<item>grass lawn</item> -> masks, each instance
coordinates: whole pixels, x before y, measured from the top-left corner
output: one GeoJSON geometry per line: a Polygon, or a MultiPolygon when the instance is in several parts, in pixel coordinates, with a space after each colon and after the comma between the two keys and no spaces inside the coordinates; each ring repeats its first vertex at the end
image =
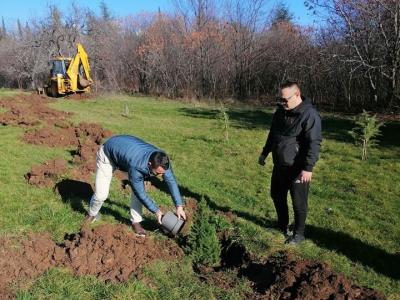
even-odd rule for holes
{"type": "MultiPolygon", "coordinates": [[[[284,247],[282,237],[276,233],[265,230],[276,218],[269,191],[272,162],[270,156],[264,168],[258,166],[257,159],[265,140],[272,116],[272,110],[255,110],[244,108],[232,108],[228,110],[231,123],[228,142],[225,141],[217,110],[210,106],[143,97],[105,96],[88,101],[60,100],[50,106],[74,113],[72,120],[99,123],[114,133],[135,135],[164,149],[171,156],[174,170],[183,195],[200,199],[203,195],[212,209],[221,211],[232,210],[238,217],[238,229],[242,240],[251,252],[263,257],[281,249],[286,249],[306,258],[319,259],[328,263],[337,271],[342,272],[359,284],[380,290],[390,299],[400,299],[400,156],[399,123],[387,124],[383,131],[381,146],[373,150],[368,161],[360,161],[361,151],[351,143],[347,131],[353,126],[350,120],[323,114],[324,138],[320,160],[315,169],[309,202],[309,213],[306,231],[308,241],[296,249],[284,247]]],[[[71,159],[69,150],[24,144],[20,139],[24,129],[4,125],[0,130],[2,141],[0,145],[0,204],[3,208],[0,214],[0,235],[23,235],[31,231],[50,231],[56,240],[61,240],[65,232],[77,232],[84,217],[83,213],[64,201],[50,189],[33,187],[26,183],[24,176],[31,166],[56,157],[71,159]]],[[[54,299],[214,299],[240,299],[248,285],[245,281],[227,294],[215,287],[204,285],[191,270],[189,259],[174,263],[158,263],[146,268],[145,275],[151,279],[151,285],[133,278],[126,284],[105,284],[92,277],[75,277],[66,270],[53,269],[19,291],[18,298],[23,299],[49,298],[54,299]]],[[[101,223],[128,221],[129,194],[119,190],[115,179],[101,223]]],[[[156,190],[149,192],[159,204],[171,204],[170,196],[163,192],[156,190]]],[[[0,96],[11,95],[12,91],[0,90],[0,96]]]]}

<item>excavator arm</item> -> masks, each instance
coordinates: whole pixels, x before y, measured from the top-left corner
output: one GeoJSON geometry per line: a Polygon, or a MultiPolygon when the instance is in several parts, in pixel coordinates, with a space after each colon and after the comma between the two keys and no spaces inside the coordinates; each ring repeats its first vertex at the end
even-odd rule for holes
{"type": "Polygon", "coordinates": [[[93,83],[89,63],[88,56],[82,45],[78,42],[77,47],[77,53],[72,59],[64,57],[58,57],[52,60],[52,67],[48,82],[45,87],[46,93],[54,97],[62,96],[74,93],[86,93],[90,92],[90,87],[93,83]]]}
{"type": "Polygon", "coordinates": [[[93,83],[90,73],[90,68],[87,54],[82,45],[79,42],[77,45],[77,54],[72,58],[69,66],[66,72],[70,80],[71,90],[76,91],[89,86],[93,83]],[[81,65],[84,72],[84,78],[82,78],[82,74],[80,74],[80,67],[81,65]]]}

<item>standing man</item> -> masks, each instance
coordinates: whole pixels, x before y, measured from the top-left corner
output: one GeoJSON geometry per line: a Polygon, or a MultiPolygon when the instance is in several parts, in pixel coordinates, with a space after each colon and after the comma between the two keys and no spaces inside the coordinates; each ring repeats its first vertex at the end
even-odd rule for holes
{"type": "Polygon", "coordinates": [[[99,212],[108,195],[113,172],[117,169],[128,173],[130,184],[132,188],[132,192],[130,210],[132,226],[137,235],[144,236],[147,234],[140,224],[142,220],[142,205],[156,215],[157,219],[160,224],[163,214],[152,199],[145,193],[144,181],[147,177],[162,175],[168,186],[173,200],[176,207],[176,213],[178,217],[187,220],[183,207],[181,196],[173,173],[171,168],[169,159],[165,152],[148,143],[136,137],[127,135],[119,135],[112,137],[101,146],[97,153],[96,165],[95,192],[90,201],[89,213],[86,219],[89,222],[95,222],[99,217],[99,212]]]}
{"type": "Polygon", "coordinates": [[[308,198],[309,188],[312,177],[313,168],[318,160],[321,141],[321,122],[320,115],[312,105],[310,100],[301,96],[300,88],[297,82],[291,81],[287,81],[281,87],[280,93],[279,106],[273,116],[271,127],[267,140],[259,159],[259,165],[265,165],[265,160],[270,152],[272,152],[274,166],[271,181],[271,194],[277,214],[279,230],[283,232],[287,238],[286,243],[292,244],[296,245],[304,241],[304,233],[308,207],[308,198]],[[289,216],[288,212],[287,197],[288,191],[290,191],[293,206],[295,223],[294,226],[293,237],[288,235],[289,216]]]}

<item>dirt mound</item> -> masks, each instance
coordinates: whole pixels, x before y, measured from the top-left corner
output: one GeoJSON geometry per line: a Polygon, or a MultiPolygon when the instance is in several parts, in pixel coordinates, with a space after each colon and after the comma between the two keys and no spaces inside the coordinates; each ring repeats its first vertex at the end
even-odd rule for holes
{"type": "Polygon", "coordinates": [[[47,161],[41,165],[35,166],[32,167],[30,172],[25,175],[25,177],[29,183],[34,185],[41,186],[49,187],[54,185],[54,181],[61,175],[67,171],[66,162],[62,159],[57,159],[53,160],[47,161]]]}
{"type": "Polygon", "coordinates": [[[66,235],[63,243],[55,244],[51,239],[49,234],[33,234],[20,243],[3,238],[0,242],[0,270],[0,295],[2,299],[6,297],[13,298],[13,292],[9,285],[35,278],[52,266],[58,266],[70,268],[77,275],[93,275],[106,282],[126,282],[132,274],[136,276],[145,265],[157,259],[168,260],[174,260],[183,256],[181,249],[175,244],[169,240],[161,241],[148,237],[144,238],[138,237],[124,225],[105,225],[92,229],[84,226],[79,233],[66,235]]]}
{"type": "Polygon", "coordinates": [[[45,145],[49,147],[62,147],[75,146],[78,140],[77,139],[74,128],[59,128],[47,126],[45,127],[28,131],[25,133],[23,138],[26,143],[38,145],[45,145]]]}
{"type": "Polygon", "coordinates": [[[89,138],[97,144],[101,143],[103,138],[106,138],[112,135],[112,131],[103,129],[101,125],[92,123],[88,123],[82,122],[75,128],[76,136],[79,138],[89,138]]]}
{"type": "Polygon", "coordinates": [[[53,259],[52,259],[55,249],[55,244],[51,239],[49,234],[32,234],[20,243],[14,240],[3,238],[0,241],[0,293],[1,299],[15,299],[15,291],[10,286],[10,284],[14,284],[18,281],[22,281],[26,279],[37,277],[53,265],[53,259]]]}
{"type": "Polygon", "coordinates": [[[62,246],[67,254],[65,265],[70,266],[76,275],[85,275],[89,274],[94,275],[107,282],[120,282],[127,281],[132,273],[136,275],[138,270],[151,261],[161,258],[167,260],[178,258],[183,256],[182,250],[170,241],[156,241],[151,238],[144,238],[138,237],[131,231],[127,231],[126,226],[120,224],[118,225],[106,225],[91,229],[83,228],[79,234],[70,235],[62,246]]]}
{"type": "Polygon", "coordinates": [[[60,147],[73,146],[78,147],[83,144],[86,144],[88,140],[89,140],[98,145],[101,144],[103,138],[109,137],[112,133],[108,130],[104,130],[101,126],[97,124],[81,123],[77,126],[69,126],[68,123],[56,123],[55,126],[49,126],[25,132],[24,141],[31,144],[41,145],[45,145],[49,147],[60,147]]]}
{"type": "Polygon", "coordinates": [[[92,172],[94,172],[96,168],[96,154],[101,143],[104,138],[111,136],[112,133],[108,130],[103,129],[99,124],[81,123],[77,126],[71,126],[65,122],[63,123],[57,123],[52,126],[48,126],[43,128],[27,131],[24,136],[24,141],[31,144],[41,145],[45,145],[49,147],[67,147],[71,146],[77,148],[73,153],[73,160],[75,167],[71,172],[72,178],[87,181],[91,181],[90,177],[92,172]]]}
{"type": "Polygon", "coordinates": [[[77,126],[74,126],[66,119],[73,114],[67,112],[59,111],[51,108],[46,105],[55,101],[43,95],[31,94],[20,94],[13,97],[7,97],[0,99],[0,106],[8,110],[0,115],[0,124],[6,125],[31,126],[35,126],[44,123],[43,127],[25,132],[24,140],[28,143],[53,147],[59,146],[63,147],[70,146],[78,146],[80,140],[92,139],[95,143],[100,144],[103,138],[108,137],[112,134],[109,130],[104,130],[99,124],[81,123],[77,126]]]}
{"type": "Polygon", "coordinates": [[[241,270],[241,275],[246,277],[253,282],[253,289],[257,292],[256,299],[385,299],[382,294],[374,290],[352,284],[344,275],[333,271],[327,264],[318,261],[308,260],[297,260],[291,255],[285,252],[281,252],[269,258],[266,263],[257,263],[253,262],[241,270]]]}
{"type": "Polygon", "coordinates": [[[77,149],[73,155],[73,161],[76,166],[72,174],[74,178],[86,181],[91,181],[90,177],[91,173],[95,172],[96,168],[96,155],[99,148],[103,139],[112,135],[111,131],[105,130],[98,124],[81,123],[75,130],[78,141],[77,149]]]}
{"type": "Polygon", "coordinates": [[[13,97],[6,97],[0,100],[0,106],[8,110],[0,115],[0,124],[7,125],[34,126],[43,121],[50,125],[65,120],[71,113],[56,110],[47,106],[48,103],[53,102],[47,97],[42,95],[32,94],[20,94],[13,97]]]}
{"type": "MultiPolygon", "coordinates": [[[[43,127],[29,129],[24,134],[23,139],[26,143],[51,147],[76,147],[73,160],[75,164],[75,168],[71,173],[74,179],[91,181],[91,173],[95,171],[96,165],[96,153],[103,139],[112,135],[111,131],[103,129],[99,124],[95,124],[83,122],[75,126],[66,118],[72,114],[48,108],[47,104],[56,100],[54,100],[42,95],[32,94],[21,94],[16,96],[0,99],[0,106],[9,110],[4,113],[0,114],[0,123],[5,125],[32,126],[38,125],[42,123],[43,127]]],[[[50,186],[55,176],[62,173],[52,169],[53,165],[48,163],[40,167],[34,167],[26,176],[29,183],[41,186],[50,186]]],[[[87,99],[87,94],[82,97],[87,99]]],[[[83,98],[78,95],[77,98],[83,98]]]]}
{"type": "Polygon", "coordinates": [[[75,164],[79,164],[85,172],[86,173],[94,172],[96,169],[96,154],[99,148],[99,144],[98,144],[94,141],[92,139],[88,139],[83,142],[79,141],[77,150],[74,155],[74,162],[75,164]]]}

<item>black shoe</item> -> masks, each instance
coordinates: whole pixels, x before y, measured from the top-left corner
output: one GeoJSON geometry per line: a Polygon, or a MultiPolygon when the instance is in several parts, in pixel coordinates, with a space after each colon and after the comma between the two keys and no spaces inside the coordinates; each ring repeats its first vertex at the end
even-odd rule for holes
{"type": "Polygon", "coordinates": [[[302,235],[298,234],[294,234],[294,235],[288,238],[285,242],[285,244],[292,245],[296,246],[303,242],[305,239],[306,238],[302,235]]]}

